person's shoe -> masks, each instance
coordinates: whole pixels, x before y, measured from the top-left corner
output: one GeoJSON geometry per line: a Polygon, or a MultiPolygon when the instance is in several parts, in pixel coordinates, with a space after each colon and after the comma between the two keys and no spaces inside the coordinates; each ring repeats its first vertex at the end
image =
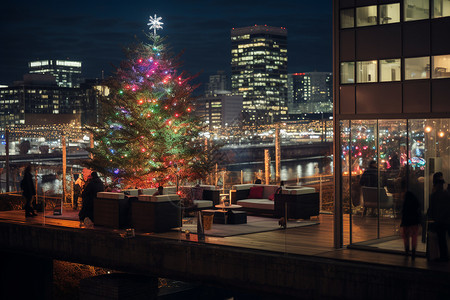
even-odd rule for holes
{"type": "Polygon", "coordinates": [[[32,217],[35,215],[31,214],[33,213],[27,212],[25,213],[25,217],[32,217]]]}

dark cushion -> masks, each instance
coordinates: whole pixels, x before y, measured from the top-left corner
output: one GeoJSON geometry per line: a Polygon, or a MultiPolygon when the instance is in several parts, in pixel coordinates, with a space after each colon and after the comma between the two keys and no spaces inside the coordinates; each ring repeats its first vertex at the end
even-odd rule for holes
{"type": "Polygon", "coordinates": [[[250,188],[250,192],[248,198],[251,199],[262,199],[263,195],[264,187],[262,186],[255,186],[250,188]]]}

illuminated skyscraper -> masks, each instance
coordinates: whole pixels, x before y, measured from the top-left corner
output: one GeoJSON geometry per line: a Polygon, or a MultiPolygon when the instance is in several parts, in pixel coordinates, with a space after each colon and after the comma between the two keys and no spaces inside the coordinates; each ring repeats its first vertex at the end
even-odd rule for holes
{"type": "Polygon", "coordinates": [[[296,73],[288,75],[288,100],[287,102],[289,110],[289,114],[310,113],[332,112],[332,104],[333,100],[332,95],[332,73],[326,72],[309,72],[305,73],[296,73]]]}
{"type": "Polygon", "coordinates": [[[287,96],[287,28],[272,27],[264,25],[255,25],[255,26],[240,28],[234,28],[231,30],[232,56],[232,88],[233,94],[243,95],[244,99],[243,107],[244,121],[249,124],[268,124],[286,119],[287,115],[287,108],[286,104],[287,96]]]}
{"type": "Polygon", "coordinates": [[[59,87],[67,87],[71,88],[75,87],[79,87],[80,83],[81,70],[82,64],[80,61],[56,60],[41,60],[29,62],[29,73],[36,74],[50,74],[54,76],[59,87]]]}

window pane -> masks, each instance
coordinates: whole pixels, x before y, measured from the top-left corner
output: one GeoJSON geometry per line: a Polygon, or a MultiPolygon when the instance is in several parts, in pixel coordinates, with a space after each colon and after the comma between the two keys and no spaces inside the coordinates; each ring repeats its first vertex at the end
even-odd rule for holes
{"type": "Polygon", "coordinates": [[[373,25],[377,25],[377,6],[375,5],[373,6],[361,7],[357,7],[356,10],[357,23],[357,27],[373,25]]]}
{"type": "Polygon", "coordinates": [[[380,80],[381,82],[392,81],[400,81],[401,79],[401,60],[399,59],[388,59],[386,60],[380,60],[380,80]]]}
{"type": "Polygon", "coordinates": [[[405,0],[404,3],[405,17],[405,21],[420,20],[429,18],[429,0],[405,0]]]}
{"type": "Polygon", "coordinates": [[[353,62],[342,62],[341,65],[341,84],[349,83],[353,83],[355,82],[354,78],[355,68],[355,63],[353,62]]]}
{"type": "Polygon", "coordinates": [[[340,19],[341,24],[341,28],[353,28],[354,26],[354,9],[343,9],[345,10],[341,10],[341,21],[340,19]]]}
{"type": "Polygon", "coordinates": [[[419,57],[415,58],[405,58],[405,80],[422,79],[426,78],[430,78],[430,58],[428,57],[419,57]]]}
{"type": "Polygon", "coordinates": [[[357,62],[357,82],[359,83],[372,82],[377,82],[377,62],[378,61],[375,60],[371,61],[365,61],[357,62]]]}
{"type": "Polygon", "coordinates": [[[450,0],[434,0],[433,5],[434,5],[433,14],[433,18],[446,17],[450,16],[450,0]]]}
{"type": "Polygon", "coordinates": [[[399,2],[394,4],[380,5],[379,17],[379,19],[380,17],[379,24],[385,24],[396,23],[400,22],[400,6],[399,2]]]}
{"type": "Polygon", "coordinates": [[[450,78],[450,55],[441,55],[439,56],[434,56],[432,57],[433,69],[432,78],[450,78]]]}

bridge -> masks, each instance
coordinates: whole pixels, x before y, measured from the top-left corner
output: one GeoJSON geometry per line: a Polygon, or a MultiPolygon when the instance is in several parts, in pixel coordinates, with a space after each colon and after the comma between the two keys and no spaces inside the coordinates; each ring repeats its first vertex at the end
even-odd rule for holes
{"type": "Polygon", "coordinates": [[[207,237],[204,242],[199,242],[194,234],[189,240],[179,231],[158,234],[152,233],[139,233],[133,238],[122,238],[123,231],[99,227],[92,229],[79,228],[76,221],[46,219],[41,216],[31,219],[25,219],[22,211],[0,212],[0,247],[1,251],[0,298],[5,299],[12,295],[17,298],[18,293],[36,299],[51,299],[51,265],[54,259],[91,265],[149,276],[170,278],[210,285],[216,285],[232,289],[239,289],[265,295],[273,295],[273,298],[308,299],[450,299],[450,268],[448,264],[430,263],[420,256],[413,262],[395,254],[378,253],[349,249],[332,249],[332,216],[320,215],[321,225],[225,238],[207,237]]]}

